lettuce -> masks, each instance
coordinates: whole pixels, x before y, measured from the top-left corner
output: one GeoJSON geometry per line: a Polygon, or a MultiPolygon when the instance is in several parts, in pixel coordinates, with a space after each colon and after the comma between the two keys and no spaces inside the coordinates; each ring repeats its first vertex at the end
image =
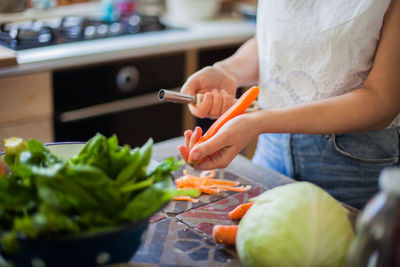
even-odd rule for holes
{"type": "Polygon", "coordinates": [[[255,202],[240,222],[236,241],[238,253],[241,261],[245,266],[272,266],[276,267],[285,266],[305,266],[309,267],[326,266],[344,266],[348,248],[354,236],[353,230],[347,215],[347,210],[337,201],[326,192],[317,186],[307,182],[299,182],[277,187],[267,191],[255,198],[255,202]]]}
{"type": "Polygon", "coordinates": [[[8,252],[14,252],[18,247],[17,236],[23,236],[28,238],[78,235],[84,233],[93,233],[114,227],[126,223],[138,222],[147,218],[161,208],[173,197],[179,195],[180,191],[175,188],[171,172],[176,170],[184,163],[171,157],[158,164],[150,164],[153,142],[151,138],[140,148],[131,149],[128,145],[120,146],[115,135],[108,139],[99,133],[87,142],[78,155],[65,161],[50,152],[46,146],[34,139],[29,140],[25,148],[6,153],[3,160],[11,170],[8,174],[0,177],[0,241],[3,248],[8,252]]]}

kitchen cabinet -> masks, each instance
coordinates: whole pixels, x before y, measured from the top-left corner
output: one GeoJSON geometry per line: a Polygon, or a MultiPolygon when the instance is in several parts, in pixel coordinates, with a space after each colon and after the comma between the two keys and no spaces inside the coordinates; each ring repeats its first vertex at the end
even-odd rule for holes
{"type": "Polygon", "coordinates": [[[53,112],[52,101],[51,72],[40,72],[38,73],[26,74],[0,78],[0,140],[12,136],[18,136],[27,139],[34,138],[43,142],[49,142],[53,141],[53,127],[52,116],[53,112]]]}
{"type": "MultiPolygon", "coordinates": [[[[65,71],[79,74],[81,69],[89,70],[101,66],[124,64],[131,61],[136,64],[143,62],[152,62],[153,65],[145,63],[152,69],[165,77],[176,77],[169,86],[175,86],[176,90],[182,85],[186,78],[198,70],[217,61],[224,59],[234,53],[241,43],[235,43],[227,45],[212,46],[205,48],[197,48],[185,49],[180,52],[158,54],[150,57],[135,57],[99,64],[79,66],[72,68],[61,69],[25,74],[0,77],[0,98],[2,102],[0,106],[0,140],[13,135],[27,139],[34,138],[43,142],[66,141],[78,140],[77,135],[69,140],[67,136],[62,135],[62,140],[57,140],[55,128],[57,114],[56,110],[62,106],[54,99],[63,91],[67,94],[63,98],[67,105],[77,105],[83,101],[71,101],[71,95],[85,95],[76,92],[72,94],[73,89],[85,90],[88,86],[96,84],[96,74],[99,79],[109,75],[110,71],[105,68],[105,73],[95,73],[91,76],[86,76],[87,87],[82,84],[77,77],[69,77],[64,81],[53,78],[65,71]],[[173,64],[167,60],[168,66],[157,64],[169,58],[176,59],[173,64]],[[62,90],[56,84],[65,84],[62,90]]],[[[167,125],[169,119],[174,120],[175,129],[178,121],[181,125],[177,131],[175,130],[173,136],[169,134],[171,138],[182,135],[185,129],[193,129],[195,125],[203,124],[206,130],[212,122],[211,120],[200,121],[190,114],[186,106],[164,102],[164,111],[160,112],[160,105],[153,104],[146,110],[153,109],[159,116],[167,118],[162,121],[167,125]],[[169,116],[166,112],[165,106],[169,104],[169,116]],[[172,119],[170,115],[174,114],[172,119]]],[[[254,144],[241,153],[250,158],[254,150],[254,144]]],[[[147,75],[140,77],[139,85],[143,83],[144,79],[149,80],[150,84],[157,82],[147,75]]],[[[163,88],[157,83],[148,93],[155,95],[157,90],[163,88]]],[[[96,85],[92,93],[94,99],[95,94],[104,94],[101,90],[95,90],[101,86],[96,85]]],[[[149,138],[156,126],[150,126],[146,128],[149,138]]],[[[97,127],[83,123],[80,127],[97,127]]],[[[113,85],[104,84],[104,86],[111,89],[113,85]]],[[[87,94],[84,98],[90,101],[87,94]]],[[[131,124],[126,117],[127,125],[131,124]]],[[[149,117],[146,112],[144,117],[149,117]]],[[[94,102],[91,106],[97,106],[94,102]]],[[[167,131],[169,127],[164,127],[167,131]]],[[[174,89],[170,87],[166,89],[174,89]]],[[[130,93],[135,95],[138,93],[130,93]]]]}
{"type": "MultiPolygon", "coordinates": [[[[255,23],[238,18],[223,17],[210,20],[206,20],[187,25],[177,25],[173,23],[163,30],[89,40],[57,43],[57,45],[18,50],[16,54],[18,65],[0,68],[0,139],[12,135],[16,135],[26,138],[36,138],[43,142],[66,141],[70,136],[57,138],[56,120],[61,118],[65,121],[71,121],[72,117],[67,115],[83,115],[98,119],[99,112],[104,109],[120,116],[117,110],[128,109],[133,105],[137,105],[135,116],[137,117],[140,110],[153,110],[141,116],[144,123],[155,125],[152,114],[161,114],[163,124],[169,125],[161,130],[175,131],[173,135],[182,135],[184,129],[192,129],[197,124],[196,120],[188,111],[187,106],[170,103],[159,103],[156,92],[160,85],[153,83],[164,73],[180,73],[179,82],[165,83],[166,89],[179,89],[187,77],[199,69],[231,55],[241,43],[255,35],[255,23]],[[85,107],[75,107],[59,112],[60,106],[55,100],[59,91],[54,87],[56,73],[67,72],[89,68],[97,68],[101,66],[114,66],[128,62],[136,66],[136,60],[145,59],[150,57],[153,64],[146,72],[152,74],[152,69],[156,75],[144,76],[139,68],[139,81],[150,80],[152,89],[137,95],[132,94],[133,102],[125,101],[126,99],[112,99],[106,102],[92,103],[85,107]],[[164,66],[157,63],[161,57],[181,54],[178,64],[164,66]],[[175,121],[174,125],[168,124],[171,116],[175,121]],[[162,112],[156,109],[162,107],[162,112]],[[80,111],[72,113],[68,111],[80,111]]],[[[71,8],[62,8],[35,14],[9,14],[0,18],[2,22],[32,20],[71,15],[84,17],[88,14],[98,11],[99,3],[88,3],[71,8]]],[[[135,73],[128,65],[121,75],[127,79],[121,84],[133,84],[135,73]]],[[[82,93],[87,87],[68,81],[69,87],[63,88],[67,95],[79,86],[82,93]]],[[[123,125],[118,125],[114,127],[131,127],[124,133],[130,134],[131,128],[138,124],[127,122],[123,125]]],[[[91,85],[105,75],[99,74],[95,77],[87,80],[85,84],[91,85]]],[[[79,131],[84,128],[97,129],[97,126],[82,123],[82,127],[77,127],[79,131]]],[[[110,80],[110,84],[102,83],[102,87],[113,88],[115,81],[110,80]]],[[[103,93],[92,89],[92,97],[103,93]]],[[[69,101],[75,104],[79,102],[68,97],[69,101]]],[[[171,134],[165,133],[166,138],[171,138],[171,134]]],[[[110,118],[110,124],[116,121],[110,118]]],[[[154,126],[149,132],[154,131],[154,126]]]]}
{"type": "Polygon", "coordinates": [[[182,113],[183,105],[162,102],[158,100],[157,93],[162,88],[170,89],[180,87],[184,80],[184,68],[185,56],[183,52],[152,56],[128,58],[124,60],[112,61],[94,65],[80,66],[73,69],[65,69],[53,71],[54,115],[55,137],[56,141],[87,141],[97,133],[109,136],[116,134],[120,142],[134,147],[143,145],[151,136],[154,142],[162,141],[182,135],[182,113]]]}

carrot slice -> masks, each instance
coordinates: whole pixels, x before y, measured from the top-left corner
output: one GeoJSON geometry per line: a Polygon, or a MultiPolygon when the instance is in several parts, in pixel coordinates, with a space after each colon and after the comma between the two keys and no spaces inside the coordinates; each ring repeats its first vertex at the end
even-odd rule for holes
{"type": "Polygon", "coordinates": [[[235,245],[236,243],[236,238],[238,229],[238,225],[215,225],[213,228],[212,235],[215,242],[219,244],[231,245],[235,245]]]}
{"type": "MultiPolygon", "coordinates": [[[[244,113],[247,109],[257,97],[259,93],[259,86],[254,86],[249,89],[238,99],[234,105],[233,105],[223,114],[215,121],[207,131],[198,141],[193,147],[209,139],[216,134],[216,133],[226,122],[235,117],[244,113]]],[[[189,153],[189,157],[188,162],[191,164],[195,164],[201,162],[201,160],[196,162],[191,159],[191,153],[189,153]]]]}
{"type": "Polygon", "coordinates": [[[253,204],[253,202],[247,202],[249,203],[244,203],[240,205],[239,205],[228,214],[229,217],[234,220],[238,220],[242,218],[250,208],[253,204]]]}

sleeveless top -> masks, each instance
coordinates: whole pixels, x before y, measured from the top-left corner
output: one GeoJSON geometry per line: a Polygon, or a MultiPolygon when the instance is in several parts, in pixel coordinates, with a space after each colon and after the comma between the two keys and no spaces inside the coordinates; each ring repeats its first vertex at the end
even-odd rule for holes
{"type": "MultiPolygon", "coordinates": [[[[331,0],[327,1],[315,0],[259,0],[257,14],[257,37],[259,57],[259,82],[260,88],[259,103],[262,108],[267,109],[282,107],[289,107],[341,95],[355,89],[362,87],[372,66],[385,13],[391,0],[331,0]]],[[[388,127],[391,128],[400,126],[400,113],[388,127]]]]}

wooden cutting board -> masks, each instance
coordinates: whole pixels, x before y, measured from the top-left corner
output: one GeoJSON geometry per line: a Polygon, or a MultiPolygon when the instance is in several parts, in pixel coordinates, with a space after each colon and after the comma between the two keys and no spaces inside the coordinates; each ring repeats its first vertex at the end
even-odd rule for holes
{"type": "Polygon", "coordinates": [[[8,67],[17,65],[18,64],[17,62],[16,53],[15,51],[0,45],[0,68],[8,67]]]}

